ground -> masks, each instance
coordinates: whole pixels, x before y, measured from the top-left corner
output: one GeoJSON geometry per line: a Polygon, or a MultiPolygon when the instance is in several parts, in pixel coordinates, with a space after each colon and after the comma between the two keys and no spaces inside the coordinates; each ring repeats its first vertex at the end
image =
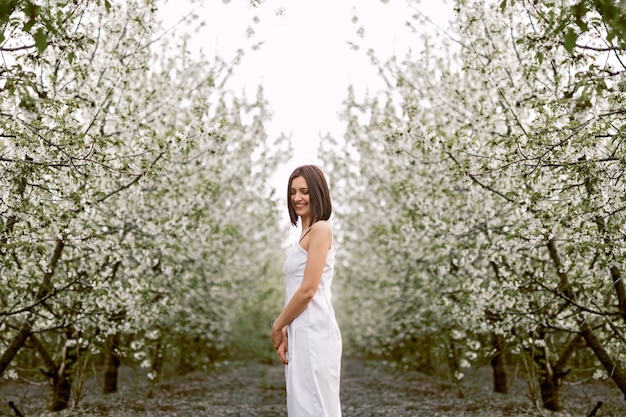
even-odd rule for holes
{"type": "MultiPolygon", "coordinates": [[[[112,416],[127,417],[144,416],[148,417],[183,416],[277,417],[286,416],[283,367],[279,365],[266,365],[250,362],[223,362],[214,372],[196,372],[151,385],[136,371],[126,368],[120,379],[120,392],[106,396],[98,393],[97,384],[85,385],[82,399],[76,408],[57,413],[45,412],[45,387],[13,383],[0,386],[1,401],[0,416],[16,416],[7,403],[12,400],[26,417],[42,416],[59,417],[76,416],[91,417],[112,416]]],[[[554,414],[534,406],[527,386],[521,381],[516,380],[508,395],[492,393],[488,367],[469,372],[462,384],[456,384],[412,371],[399,371],[385,362],[345,359],[343,363],[341,397],[344,417],[404,416],[442,417],[531,416],[564,417],[588,416],[599,401],[604,402],[594,416],[626,416],[626,402],[612,383],[592,381],[582,384],[564,386],[563,393],[567,410],[554,414]]]]}

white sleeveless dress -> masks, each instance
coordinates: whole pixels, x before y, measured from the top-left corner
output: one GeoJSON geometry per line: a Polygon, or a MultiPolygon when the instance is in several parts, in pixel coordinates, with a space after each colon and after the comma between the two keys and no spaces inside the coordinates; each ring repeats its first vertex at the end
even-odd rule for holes
{"type": "MultiPolygon", "coordinates": [[[[285,368],[288,417],[341,417],[341,412],[339,391],[342,348],[342,340],[331,302],[331,285],[333,274],[335,250],[329,249],[322,277],[316,294],[304,311],[288,325],[288,357],[289,363],[285,368]]],[[[287,304],[301,284],[308,254],[298,242],[291,249],[287,256],[283,270],[285,281],[285,299],[287,304]]]]}

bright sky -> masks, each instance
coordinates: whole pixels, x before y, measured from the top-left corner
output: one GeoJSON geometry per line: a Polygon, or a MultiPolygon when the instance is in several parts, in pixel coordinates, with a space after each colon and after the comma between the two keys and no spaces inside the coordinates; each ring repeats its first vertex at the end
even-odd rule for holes
{"type": "MultiPolygon", "coordinates": [[[[216,52],[225,58],[232,57],[238,48],[244,49],[245,56],[229,86],[236,91],[244,89],[254,95],[258,83],[262,84],[274,115],[267,126],[269,137],[277,137],[282,132],[291,136],[294,152],[292,160],[275,175],[279,193],[292,169],[301,164],[318,163],[317,152],[320,134],[328,133],[340,139],[344,131],[337,115],[351,83],[359,93],[381,89],[382,85],[366,54],[367,49],[373,48],[382,60],[393,54],[403,56],[418,37],[410,33],[405,24],[406,19],[415,14],[417,8],[445,28],[450,9],[439,1],[423,0],[421,5],[405,0],[265,0],[257,7],[252,7],[249,0],[206,0],[195,10],[208,23],[202,32],[194,36],[192,47],[202,48],[209,57],[216,52]],[[363,47],[353,50],[347,42],[355,42],[363,47]],[[361,27],[365,30],[363,38],[358,36],[357,32],[361,27]],[[264,42],[258,49],[251,48],[257,42],[264,42]],[[251,36],[246,35],[249,27],[255,32],[251,36]]],[[[181,0],[171,1],[164,11],[169,19],[194,9],[181,0]]]]}

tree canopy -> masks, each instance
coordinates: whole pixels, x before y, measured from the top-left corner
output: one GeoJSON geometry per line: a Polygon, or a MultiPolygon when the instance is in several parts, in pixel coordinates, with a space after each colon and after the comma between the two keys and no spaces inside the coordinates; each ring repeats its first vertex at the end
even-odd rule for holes
{"type": "Polygon", "coordinates": [[[264,125],[271,115],[261,88],[253,99],[230,91],[226,84],[240,56],[231,63],[190,50],[184,32],[163,28],[157,14],[159,3],[152,1],[109,2],[105,0],[42,4],[31,2],[3,2],[0,8],[1,48],[5,61],[1,74],[0,177],[2,181],[0,239],[0,373],[14,377],[20,362],[34,351],[53,386],[52,410],[68,406],[70,386],[80,370],[78,364],[99,352],[112,335],[126,340],[116,344],[115,355],[139,362],[156,379],[166,356],[175,367],[206,366],[223,352],[233,334],[233,325],[259,291],[266,291],[274,269],[268,266],[280,252],[280,229],[267,180],[283,157],[265,133],[264,125]],[[265,226],[251,231],[248,225],[257,223],[265,226]],[[197,352],[185,351],[194,342],[197,352]]]}
{"type": "MultiPolygon", "coordinates": [[[[348,334],[354,348],[388,356],[428,370],[438,363],[450,363],[449,370],[460,379],[465,366],[495,357],[501,350],[530,357],[535,364],[544,407],[561,409],[558,389],[574,357],[585,358],[597,368],[596,376],[610,377],[626,393],[623,333],[625,293],[622,279],[624,260],[624,108],[622,20],[612,20],[625,10],[614,2],[579,2],[570,7],[557,7],[550,1],[457,1],[451,31],[421,35],[422,44],[406,56],[380,63],[372,56],[388,88],[360,99],[348,94],[343,113],[347,126],[345,140],[326,145],[344,150],[324,154],[339,180],[338,205],[347,207],[340,220],[348,262],[337,272],[343,276],[345,303],[360,307],[345,313],[348,329],[365,329],[348,334]]],[[[427,24],[417,12],[410,24],[417,28],[427,24]]]]}

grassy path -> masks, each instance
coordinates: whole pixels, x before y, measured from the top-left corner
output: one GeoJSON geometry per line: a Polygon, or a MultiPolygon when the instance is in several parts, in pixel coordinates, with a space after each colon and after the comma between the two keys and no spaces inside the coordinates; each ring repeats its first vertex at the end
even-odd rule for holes
{"type": "MultiPolygon", "coordinates": [[[[587,386],[565,386],[563,392],[568,409],[557,414],[537,409],[530,401],[527,388],[521,383],[513,386],[509,395],[503,396],[491,392],[488,369],[469,376],[462,386],[440,381],[416,372],[396,372],[380,362],[366,364],[358,360],[344,360],[341,397],[344,417],[405,416],[441,417],[534,416],[564,417],[587,416],[597,401],[605,402],[595,417],[626,416],[626,403],[621,395],[607,383],[597,383],[587,386]]],[[[224,364],[219,371],[211,373],[194,373],[160,383],[151,387],[135,375],[125,375],[120,392],[104,397],[95,387],[85,389],[85,396],[77,409],[56,413],[48,413],[41,411],[45,402],[43,398],[35,399],[35,392],[17,397],[13,389],[13,398],[27,417],[38,416],[82,416],[86,417],[114,416],[121,417],[140,416],[159,417],[163,416],[258,417],[286,417],[283,366],[236,362],[224,364]]],[[[6,405],[7,399],[3,398],[0,416],[15,416],[6,405]]],[[[6,398],[6,386],[0,392],[6,398]]]]}

